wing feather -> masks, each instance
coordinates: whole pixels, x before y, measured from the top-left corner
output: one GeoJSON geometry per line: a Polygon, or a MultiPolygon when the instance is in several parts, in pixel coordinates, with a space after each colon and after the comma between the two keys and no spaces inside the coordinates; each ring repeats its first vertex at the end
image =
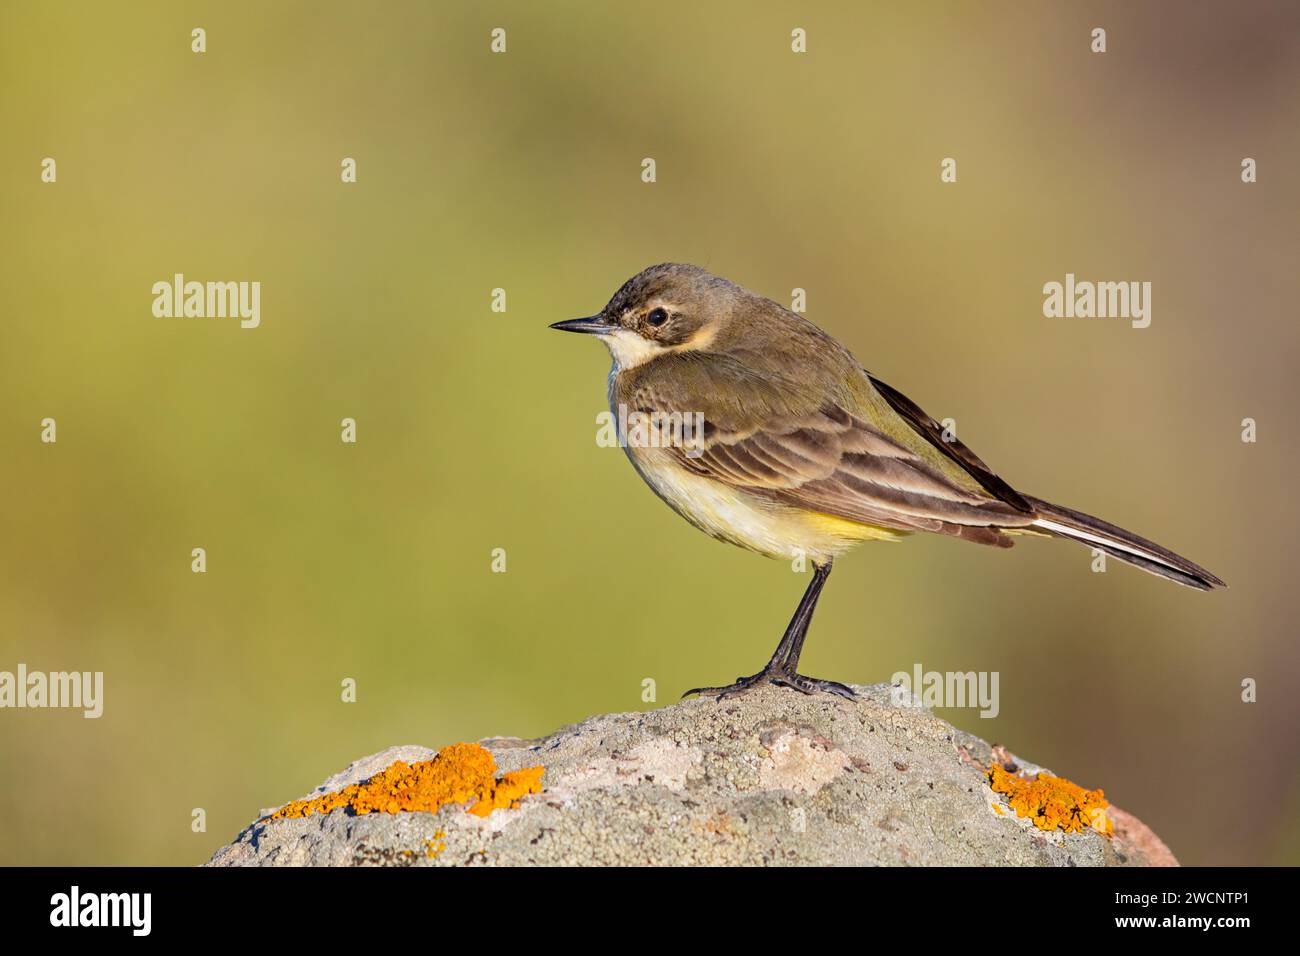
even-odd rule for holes
{"type": "Polygon", "coordinates": [[[870,381],[896,412],[933,446],[959,465],[993,496],[1009,504],[1017,510],[1027,514],[1033,513],[1034,509],[1028,501],[988,468],[978,456],[954,436],[945,436],[942,426],[905,395],[868,373],[870,381]]]}

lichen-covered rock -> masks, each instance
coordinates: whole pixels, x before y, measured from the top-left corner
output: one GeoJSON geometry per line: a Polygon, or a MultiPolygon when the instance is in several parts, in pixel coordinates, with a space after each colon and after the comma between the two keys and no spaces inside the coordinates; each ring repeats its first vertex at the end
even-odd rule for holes
{"type": "MultiPolygon", "coordinates": [[[[985,770],[992,760],[1015,761],[1030,773],[1041,769],[963,733],[919,706],[899,706],[899,689],[881,685],[857,688],[859,701],[764,687],[720,702],[699,698],[652,711],[597,716],[538,740],[484,739],[502,773],[543,765],[543,791],[483,816],[468,813],[463,805],[448,805],[435,812],[353,814],[345,810],[297,818],[257,821],[214,855],[209,865],[849,864],[918,865],[1177,865],[1167,848],[1138,820],[1112,806],[1113,835],[1040,829],[990,789],[985,770]]],[[[310,798],[365,781],[396,761],[429,761],[436,750],[404,745],[364,758],[323,783],[310,798]]]]}

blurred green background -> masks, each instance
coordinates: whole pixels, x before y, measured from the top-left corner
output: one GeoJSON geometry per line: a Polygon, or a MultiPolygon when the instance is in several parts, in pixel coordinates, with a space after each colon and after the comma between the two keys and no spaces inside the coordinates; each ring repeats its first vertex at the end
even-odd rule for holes
{"type": "Polygon", "coordinates": [[[55,3],[0,7],[0,451],[0,669],[104,670],[106,714],[96,722],[69,711],[0,711],[0,864],[198,864],[264,808],[300,795],[355,758],[390,745],[540,735],[594,713],[666,705],[685,688],[754,672],[766,659],[807,582],[785,566],[709,540],[668,511],[596,433],[609,361],[600,345],[547,331],[547,322],[597,311],[626,277],[659,260],[692,261],[788,304],[793,287],[808,289],[808,315],[936,417],[955,417],[961,437],[1017,487],[1135,529],[1219,572],[1231,590],[1196,594],[1117,563],[1094,575],[1087,549],[1032,539],[1005,553],[936,537],[867,546],[838,563],[803,658],[807,673],[867,683],[910,669],[1000,671],[1001,715],[947,709],[945,718],[1106,794],[1155,828],[1185,864],[1300,862],[1300,651],[1295,644],[1297,265],[1300,260],[1300,11],[1290,4],[698,4],[55,3]],[[194,280],[260,280],[262,327],[244,331],[231,319],[154,319],[150,286],[179,272],[194,280]],[[1153,324],[1043,317],[1041,286],[1070,272],[1082,279],[1152,281],[1153,324]],[[507,54],[489,53],[489,30],[507,28],[507,54]],[[1093,26],[1108,29],[1108,53],[1088,51],[1093,26]],[[939,161],[957,158],[958,183],[940,184],[939,161]],[[357,158],[358,183],[340,183],[341,158],[357,158]],[[1244,156],[1258,159],[1259,183],[1239,181],[1244,156]],[[358,420],[358,444],[340,442],[341,418],[358,420]],[[792,28],[808,30],[808,54],[790,53],[792,28]],[[57,445],[39,442],[44,417],[58,419],[57,445]],[[207,548],[208,573],[190,572],[193,547],[207,548]],[[1259,680],[1259,703],[1240,702],[1245,677],[1259,680]],[[57,184],[39,181],[43,157],[57,159],[57,184]],[[190,52],[191,28],[207,29],[207,53],[190,52]],[[491,549],[506,549],[508,573],[491,574],[491,549]],[[657,159],[658,182],[640,182],[642,158],[657,159]],[[1258,443],[1240,441],[1244,417],[1258,420],[1258,443]],[[507,289],[507,313],[489,311],[494,287],[507,289]],[[339,701],[345,677],[358,681],[358,702],[339,701]],[[207,810],[207,833],[190,832],[194,807],[207,810]],[[645,677],[657,681],[658,705],[640,700],[645,677]]]}

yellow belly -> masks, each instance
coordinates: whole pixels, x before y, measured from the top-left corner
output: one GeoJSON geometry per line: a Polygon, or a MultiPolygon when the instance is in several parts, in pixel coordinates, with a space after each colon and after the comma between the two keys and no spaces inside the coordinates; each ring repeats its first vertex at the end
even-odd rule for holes
{"type": "Polygon", "coordinates": [[[639,473],[661,499],[699,529],[714,537],[767,556],[789,560],[804,557],[816,563],[823,563],[867,540],[896,540],[906,533],[861,523],[834,516],[789,507],[695,474],[680,466],[669,452],[662,449],[628,447],[628,456],[639,473]]]}

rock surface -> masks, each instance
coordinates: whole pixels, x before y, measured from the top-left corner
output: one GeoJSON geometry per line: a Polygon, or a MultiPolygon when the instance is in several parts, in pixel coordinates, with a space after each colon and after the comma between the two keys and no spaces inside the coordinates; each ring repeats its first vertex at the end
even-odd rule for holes
{"type": "MultiPolygon", "coordinates": [[[[1112,807],[1114,835],[1039,831],[989,788],[981,768],[991,760],[992,747],[921,708],[893,702],[909,696],[887,685],[854,688],[862,695],[856,703],[828,695],[805,696],[786,689],[762,688],[723,701],[689,700],[657,710],[597,716],[538,740],[484,739],[502,772],[543,764],[545,791],[480,819],[457,804],[432,813],[354,815],[341,810],[305,818],[255,822],[213,856],[208,865],[647,865],[732,864],[1124,866],[1177,865],[1170,851],[1140,821],[1112,807]]],[[[428,760],[436,750],[400,745],[362,759],[317,787],[311,797],[365,780],[397,760],[428,760]]],[[[1042,769],[1015,758],[1029,772],[1042,769]]]]}

